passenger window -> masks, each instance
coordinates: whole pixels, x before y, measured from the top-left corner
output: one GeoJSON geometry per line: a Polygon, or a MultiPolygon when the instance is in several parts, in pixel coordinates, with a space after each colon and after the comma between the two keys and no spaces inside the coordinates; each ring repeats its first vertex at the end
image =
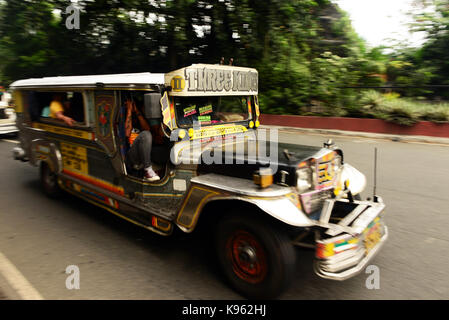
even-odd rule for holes
{"type": "Polygon", "coordinates": [[[64,116],[68,117],[74,120],[74,125],[86,125],[85,116],[83,94],[82,92],[72,91],[59,91],[55,92],[29,92],[29,109],[32,120],[36,121],[40,119],[54,119],[54,121],[65,123],[56,117],[56,112],[62,112],[64,116]],[[51,108],[53,102],[53,111],[51,108]]]}

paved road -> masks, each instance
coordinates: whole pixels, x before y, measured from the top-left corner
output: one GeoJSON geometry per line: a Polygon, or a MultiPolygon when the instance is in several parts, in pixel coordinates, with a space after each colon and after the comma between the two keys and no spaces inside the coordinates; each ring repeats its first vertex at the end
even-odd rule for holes
{"type": "MultiPolygon", "coordinates": [[[[46,299],[242,299],[225,285],[199,238],[178,233],[168,239],[141,229],[89,204],[68,195],[60,200],[53,200],[44,196],[39,187],[38,169],[12,159],[10,151],[14,143],[0,139],[0,252],[9,259],[40,294],[46,299]],[[80,266],[81,290],[67,290],[64,284],[68,275],[64,272],[69,265],[80,266]]],[[[370,290],[365,287],[366,273],[341,283],[320,279],[312,271],[313,252],[299,251],[300,264],[295,282],[280,299],[449,299],[449,277],[446,270],[449,263],[449,212],[448,207],[449,147],[425,144],[411,144],[362,138],[337,136],[334,140],[345,150],[345,160],[366,173],[369,183],[364,196],[371,196],[374,146],[378,148],[378,191],[387,204],[387,220],[391,237],[373,263],[380,268],[380,290],[370,290]]],[[[279,135],[282,141],[320,146],[328,137],[321,135],[308,135],[286,132],[279,135]]],[[[6,282],[0,277],[0,298],[12,290],[1,286],[6,282]]]]}

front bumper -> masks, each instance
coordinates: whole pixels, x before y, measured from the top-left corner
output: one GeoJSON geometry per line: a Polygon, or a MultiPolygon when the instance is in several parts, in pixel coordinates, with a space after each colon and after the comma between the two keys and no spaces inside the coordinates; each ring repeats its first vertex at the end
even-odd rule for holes
{"type": "Polygon", "coordinates": [[[358,274],[370,263],[383,246],[388,237],[388,229],[384,222],[382,215],[385,207],[384,203],[377,203],[362,201],[355,201],[352,212],[340,220],[341,222],[337,224],[329,224],[330,228],[326,231],[328,238],[317,240],[317,256],[314,265],[315,273],[322,278],[334,280],[345,280],[358,274]],[[325,251],[319,251],[318,246],[325,247],[325,251]],[[322,252],[326,252],[324,258],[322,252]]]}
{"type": "Polygon", "coordinates": [[[325,279],[338,280],[342,281],[357,275],[362,272],[365,268],[376,255],[384,244],[388,237],[388,229],[385,225],[384,230],[384,235],[375,247],[371,249],[367,255],[364,254],[364,250],[362,249],[357,250],[356,254],[346,257],[340,261],[332,261],[316,260],[314,266],[315,271],[317,275],[325,279]]]}

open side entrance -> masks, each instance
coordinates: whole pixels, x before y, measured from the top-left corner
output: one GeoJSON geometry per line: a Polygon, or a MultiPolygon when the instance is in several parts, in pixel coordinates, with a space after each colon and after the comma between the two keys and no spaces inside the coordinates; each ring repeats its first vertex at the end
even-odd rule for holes
{"type": "MultiPolygon", "coordinates": [[[[161,128],[162,116],[160,103],[161,95],[159,92],[153,92],[134,90],[120,90],[118,96],[119,108],[115,127],[117,134],[119,151],[126,168],[126,175],[143,180],[144,174],[144,168],[141,160],[139,165],[130,159],[129,152],[133,145],[135,140],[143,132],[148,130],[151,134],[151,149],[149,145],[152,168],[159,176],[162,181],[166,174],[167,165],[170,160],[170,141],[165,136],[161,128]],[[127,131],[126,121],[129,116],[132,128],[131,132],[127,131]],[[131,112],[127,111],[131,108],[131,112]]],[[[139,148],[139,152],[135,152],[134,155],[138,154],[138,158],[143,158],[142,148],[139,148]]]]}

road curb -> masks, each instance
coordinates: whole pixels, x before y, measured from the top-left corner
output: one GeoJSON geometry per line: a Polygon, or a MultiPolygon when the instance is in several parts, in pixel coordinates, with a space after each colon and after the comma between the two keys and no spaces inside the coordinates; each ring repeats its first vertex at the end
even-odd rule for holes
{"type": "Polygon", "coordinates": [[[449,146],[449,138],[444,138],[425,136],[402,135],[371,133],[355,131],[336,130],[326,129],[313,129],[307,128],[289,127],[270,125],[261,125],[260,128],[271,129],[276,129],[285,132],[298,133],[317,134],[322,135],[343,136],[364,138],[384,140],[388,140],[396,142],[413,143],[419,143],[438,144],[445,145],[449,146]]]}

